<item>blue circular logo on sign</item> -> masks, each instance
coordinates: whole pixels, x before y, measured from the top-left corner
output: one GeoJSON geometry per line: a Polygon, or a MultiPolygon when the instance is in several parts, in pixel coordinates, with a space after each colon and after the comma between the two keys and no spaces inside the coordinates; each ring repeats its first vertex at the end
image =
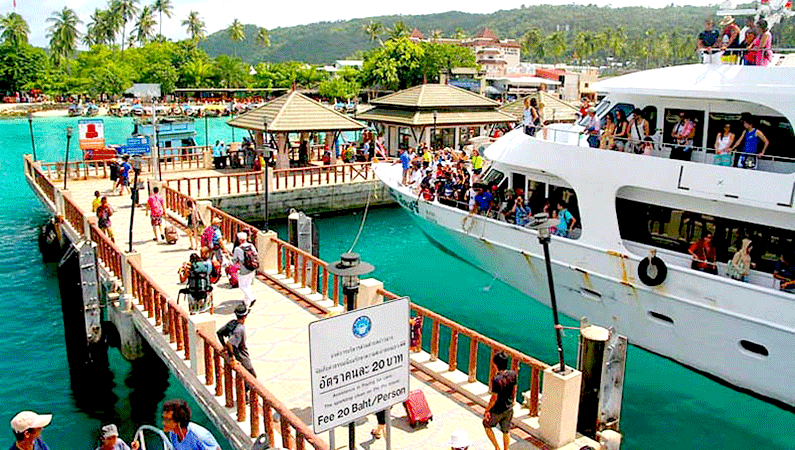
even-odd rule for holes
{"type": "Polygon", "coordinates": [[[371,319],[367,316],[360,316],[354,321],[352,329],[353,335],[358,338],[362,338],[366,336],[370,331],[372,327],[371,319]]]}

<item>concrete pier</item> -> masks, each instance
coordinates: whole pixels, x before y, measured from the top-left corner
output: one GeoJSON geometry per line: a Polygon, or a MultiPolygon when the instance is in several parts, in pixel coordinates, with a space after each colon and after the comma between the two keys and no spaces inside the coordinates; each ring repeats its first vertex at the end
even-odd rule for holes
{"type": "MultiPolygon", "coordinates": [[[[256,242],[260,257],[260,273],[253,286],[257,301],[247,321],[248,346],[257,375],[257,380],[236,364],[226,364],[214,332],[233,317],[233,311],[243,298],[239,289],[230,289],[224,277],[213,290],[214,308],[210,313],[189,315],[185,304],[176,301],[180,285],[176,269],[189,257],[188,238],[182,229],[177,245],[167,245],[154,242],[149,218],[141,208],[134,216],[133,254],[125,253],[131,208],[129,197],[108,197],[116,211],[112,218],[117,243],[112,243],[91,221],[90,205],[95,189],[105,194],[110,182],[101,178],[71,181],[68,193],[59,190],[29,157],[24,160],[27,182],[45,205],[65,219],[64,231],[73,240],[88,238],[96,243],[103,282],[112,286],[111,315],[128,347],[125,353],[134,358],[137,335],[149,344],[196,400],[235,450],[250,449],[253,437],[263,432],[271,436],[278,447],[328,449],[330,435],[316,436],[307,424],[311,423],[311,395],[309,365],[308,323],[341,311],[338,279],[328,272],[327,264],[277,239],[273,233],[258,232],[256,242]],[[250,404],[246,404],[243,383],[251,383],[250,404]],[[131,323],[136,333],[129,332],[131,323]]],[[[511,449],[562,448],[575,450],[587,444],[599,449],[599,444],[581,436],[571,436],[567,442],[545,443],[539,430],[539,418],[542,375],[549,366],[414,304],[411,311],[431,323],[432,334],[430,347],[411,356],[411,389],[423,389],[435,418],[427,427],[411,429],[402,406],[392,407],[392,449],[450,448],[447,442],[453,429],[465,429],[474,443],[472,448],[491,448],[481,425],[483,409],[489,400],[488,387],[478,380],[487,378],[487,374],[478,372],[478,352],[506,351],[513,367],[531,375],[527,402],[515,405],[511,449]],[[451,334],[448,362],[440,356],[439,337],[443,333],[451,334]],[[469,351],[468,367],[456,367],[456,353],[469,351]],[[470,344],[460,346],[458,337],[463,335],[470,344]]],[[[222,217],[222,229],[227,240],[248,225],[203,201],[199,203],[206,218],[222,217]]],[[[378,280],[363,280],[359,299],[361,306],[395,298],[378,280]]],[[[167,186],[163,188],[171,223],[179,223],[185,214],[185,200],[193,197],[167,186]]],[[[373,449],[385,448],[384,440],[374,440],[369,432],[376,425],[374,416],[356,423],[357,446],[373,449]]],[[[347,430],[336,430],[333,448],[347,448],[347,430]]],[[[567,389],[565,397],[571,401],[571,392],[567,389]]]]}

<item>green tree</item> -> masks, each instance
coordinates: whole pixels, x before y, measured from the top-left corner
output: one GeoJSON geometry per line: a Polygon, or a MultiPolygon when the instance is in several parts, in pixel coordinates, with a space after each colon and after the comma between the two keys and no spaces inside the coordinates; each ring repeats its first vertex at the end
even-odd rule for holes
{"type": "Polygon", "coordinates": [[[233,51],[236,58],[238,45],[235,43],[245,40],[246,36],[243,24],[237,19],[234,20],[227,29],[227,33],[230,40],[233,44],[233,51]]]}
{"type": "Polygon", "coordinates": [[[348,100],[358,95],[361,89],[361,87],[357,81],[347,81],[341,77],[336,77],[322,82],[318,85],[318,91],[321,96],[329,100],[340,99],[348,100]]]}
{"type": "Polygon", "coordinates": [[[521,47],[522,53],[530,58],[531,60],[544,61],[546,54],[546,47],[544,42],[542,39],[540,30],[536,28],[532,28],[519,39],[521,47]]]}
{"type": "Polygon", "coordinates": [[[265,48],[270,47],[271,44],[269,31],[263,27],[259,27],[257,34],[257,41],[259,45],[265,48]]]}
{"type": "Polygon", "coordinates": [[[111,10],[120,25],[122,33],[121,46],[122,52],[124,48],[126,32],[126,24],[135,18],[139,11],[137,5],[139,0],[113,0],[111,6],[111,10]]]}
{"type": "Polygon", "coordinates": [[[627,45],[627,34],[624,30],[623,26],[619,26],[614,30],[609,30],[608,33],[606,46],[610,49],[611,55],[615,60],[621,59],[624,55],[624,51],[627,45]]]}
{"type": "Polygon", "coordinates": [[[173,6],[171,0],[155,0],[152,7],[154,11],[158,12],[159,16],[159,33],[162,37],[162,29],[163,15],[165,14],[167,18],[171,18],[173,14],[173,6]]]}
{"type": "Polygon", "coordinates": [[[115,97],[121,96],[125,90],[132,86],[132,82],[130,76],[130,70],[125,65],[109,63],[104,66],[91,71],[89,77],[91,81],[91,85],[89,89],[90,95],[98,97],[104,95],[115,97]]]}
{"type": "Polygon", "coordinates": [[[156,23],[154,17],[154,10],[148,5],[142,8],[135,27],[136,39],[140,45],[144,45],[150,41],[151,41],[154,36],[154,28],[156,23]]]}
{"type": "Polygon", "coordinates": [[[219,87],[229,88],[240,87],[244,87],[248,76],[246,65],[237,57],[230,57],[226,55],[219,55],[215,60],[215,72],[218,79],[219,87]]]}
{"type": "Polygon", "coordinates": [[[47,57],[44,50],[30,46],[26,43],[21,43],[17,45],[9,41],[5,41],[0,47],[0,90],[7,91],[14,91],[21,90],[41,77],[47,65],[47,57]]]}
{"type": "Polygon", "coordinates": [[[566,52],[567,48],[566,40],[565,36],[565,32],[553,32],[545,43],[547,47],[545,51],[548,55],[552,57],[555,62],[559,62],[562,55],[566,52]]]}
{"type": "Polygon", "coordinates": [[[77,43],[80,34],[77,29],[77,25],[81,23],[74,10],[64,6],[62,10],[54,12],[46,21],[52,24],[48,29],[47,35],[50,40],[50,48],[53,60],[58,66],[76,51],[77,43]]]}
{"type": "Polygon", "coordinates": [[[574,37],[573,49],[578,57],[580,64],[585,60],[589,59],[597,49],[597,44],[596,33],[589,31],[581,31],[574,37]]]}
{"type": "Polygon", "coordinates": [[[179,74],[174,66],[167,61],[163,61],[150,65],[148,68],[142,75],[140,82],[149,83],[157,83],[161,85],[161,92],[164,94],[173,92],[179,77],[179,74]]]}
{"type": "Polygon", "coordinates": [[[22,16],[15,12],[12,12],[6,15],[0,15],[0,36],[4,43],[8,43],[16,47],[28,43],[28,36],[30,32],[29,26],[22,16]]]}
{"type": "Polygon", "coordinates": [[[195,11],[191,11],[189,14],[187,19],[181,22],[182,26],[186,27],[188,33],[193,41],[196,42],[205,39],[205,23],[199,14],[199,13],[195,11]]]}
{"type": "Polygon", "coordinates": [[[370,42],[378,41],[380,46],[383,42],[381,37],[384,33],[385,29],[383,25],[380,21],[376,21],[370,20],[369,23],[364,26],[364,32],[369,36],[370,42]]]}
{"type": "Polygon", "coordinates": [[[460,67],[468,67],[473,68],[477,67],[474,52],[469,48],[453,44],[426,43],[424,42],[420,44],[424,52],[421,68],[423,79],[429,82],[438,82],[439,74],[443,72],[450,74],[453,68],[460,67]]]}
{"type": "Polygon", "coordinates": [[[467,34],[463,28],[459,27],[457,27],[454,32],[453,37],[455,39],[462,40],[467,38],[467,34]]]}
{"type": "Polygon", "coordinates": [[[209,62],[202,58],[197,58],[190,61],[183,66],[182,67],[182,78],[187,81],[185,87],[206,87],[207,81],[214,75],[214,66],[209,62]]]}
{"type": "Polygon", "coordinates": [[[405,37],[409,37],[410,33],[408,28],[403,21],[397,21],[393,26],[388,33],[391,39],[399,39],[405,37]]]}
{"type": "Polygon", "coordinates": [[[420,45],[410,41],[406,36],[398,39],[391,39],[386,41],[383,46],[376,48],[365,54],[362,77],[369,86],[380,86],[386,89],[396,90],[419,84],[422,80],[423,75],[422,70],[424,51],[420,45]]]}

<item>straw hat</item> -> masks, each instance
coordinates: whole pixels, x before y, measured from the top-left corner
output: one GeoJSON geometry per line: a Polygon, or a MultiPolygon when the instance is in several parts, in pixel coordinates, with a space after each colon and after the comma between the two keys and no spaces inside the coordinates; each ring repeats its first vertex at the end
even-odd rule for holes
{"type": "Polygon", "coordinates": [[[719,26],[724,27],[734,22],[734,18],[730,15],[726,15],[719,23],[719,26]]]}
{"type": "Polygon", "coordinates": [[[462,430],[456,430],[451,433],[449,444],[452,449],[464,449],[472,445],[472,441],[469,438],[466,432],[462,430]]]}

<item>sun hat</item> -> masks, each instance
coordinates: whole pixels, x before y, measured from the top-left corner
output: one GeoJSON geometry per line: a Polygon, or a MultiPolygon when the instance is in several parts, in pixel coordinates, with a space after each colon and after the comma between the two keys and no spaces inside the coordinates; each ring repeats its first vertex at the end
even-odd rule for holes
{"type": "Polygon", "coordinates": [[[248,233],[245,232],[245,231],[242,231],[238,232],[236,236],[237,236],[238,240],[247,240],[248,238],[248,233]]]}
{"type": "Polygon", "coordinates": [[[219,217],[215,217],[212,219],[212,223],[214,224],[218,223],[222,223],[222,219],[219,217]]]}
{"type": "Polygon", "coordinates": [[[117,437],[118,436],[118,432],[117,428],[115,424],[110,424],[106,425],[101,428],[102,434],[102,438],[105,439],[116,436],[117,437]]]}
{"type": "Polygon", "coordinates": [[[50,424],[52,418],[52,414],[41,414],[41,415],[31,411],[23,411],[14,416],[14,417],[11,421],[11,426],[15,433],[21,433],[32,428],[42,428],[50,424]]]}
{"type": "Polygon", "coordinates": [[[719,26],[724,27],[734,22],[734,18],[730,15],[727,15],[719,22],[719,26]]]}
{"type": "Polygon", "coordinates": [[[456,430],[451,433],[449,442],[449,446],[454,449],[461,449],[471,446],[472,442],[469,438],[467,433],[463,430],[456,430]]]}
{"type": "Polygon", "coordinates": [[[245,305],[241,304],[235,308],[234,312],[237,318],[242,318],[247,316],[249,312],[249,310],[245,305]]]}

